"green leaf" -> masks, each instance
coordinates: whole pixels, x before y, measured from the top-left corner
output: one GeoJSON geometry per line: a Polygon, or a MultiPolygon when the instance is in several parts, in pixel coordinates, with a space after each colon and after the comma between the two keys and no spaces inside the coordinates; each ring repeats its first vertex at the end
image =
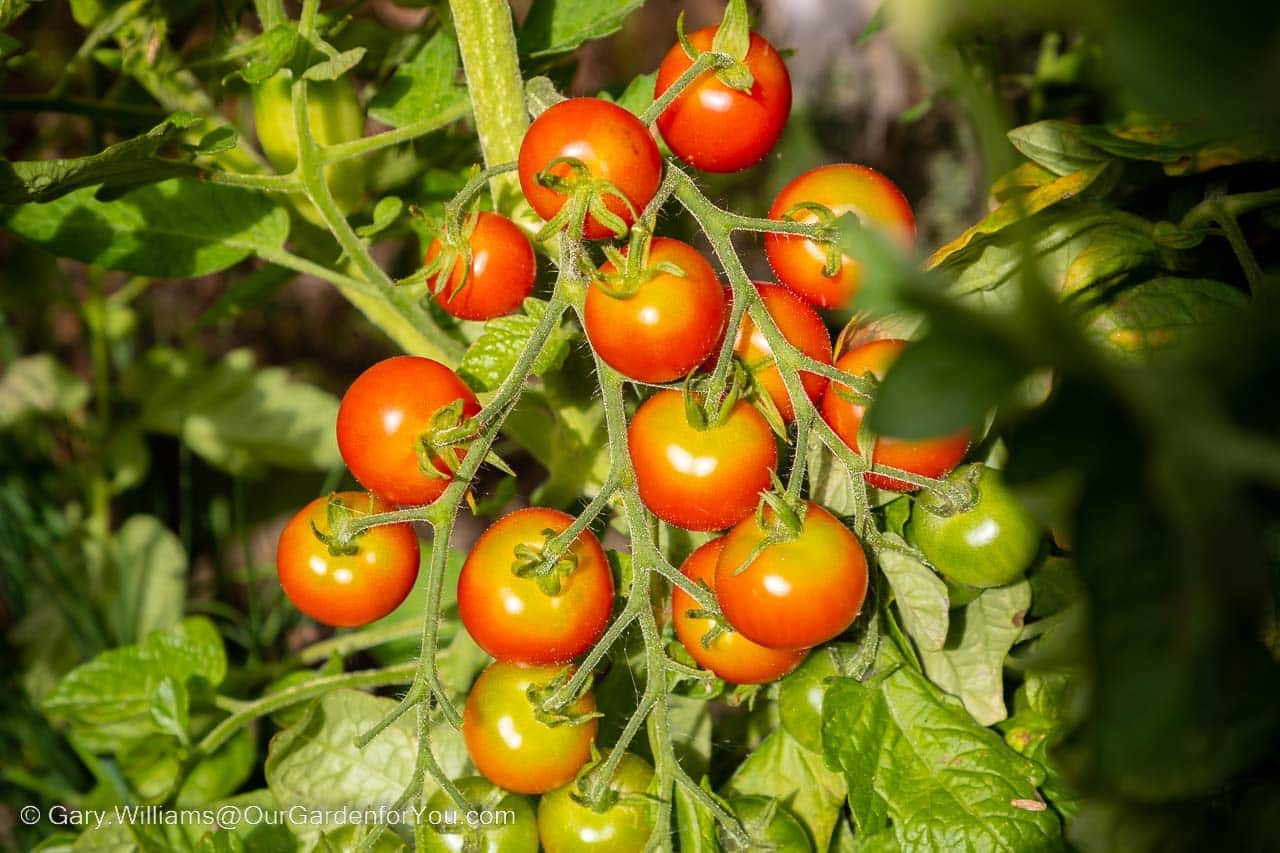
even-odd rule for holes
{"type": "Polygon", "coordinates": [[[457,72],[459,61],[458,47],[452,35],[442,30],[432,36],[423,46],[411,62],[401,65],[387,83],[369,103],[369,114],[378,121],[396,127],[452,113],[468,103],[466,89],[457,83],[457,72]]]}
{"type": "Polygon", "coordinates": [[[811,499],[838,515],[851,516],[858,510],[857,489],[865,488],[850,473],[848,469],[822,442],[816,435],[810,441],[807,457],[807,475],[809,480],[811,499]]]}
{"type": "Polygon", "coordinates": [[[308,67],[303,73],[303,77],[308,80],[319,81],[332,81],[338,79],[358,64],[366,54],[366,47],[356,47],[329,57],[327,60],[308,67]]]}
{"type": "Polygon", "coordinates": [[[173,678],[189,689],[197,685],[206,690],[218,686],[226,676],[227,662],[221,638],[212,623],[203,617],[192,617],[169,631],[152,633],[142,643],[108,650],[68,673],[43,703],[46,713],[82,729],[96,740],[143,736],[159,730],[151,717],[152,697],[164,679],[173,678]]]}
{"type": "Polygon", "coordinates": [[[298,42],[298,32],[296,23],[291,22],[277,25],[254,40],[257,48],[256,59],[248,64],[241,72],[241,77],[250,84],[262,83],[276,74],[292,57],[298,42]]]}
{"type": "Polygon", "coordinates": [[[767,736],[738,769],[728,783],[724,792],[725,796],[756,794],[779,799],[804,823],[814,841],[816,853],[824,853],[840,816],[847,789],[844,778],[827,768],[821,756],[803,747],[784,730],[779,729],[767,736]]]}
{"type": "Polygon", "coordinates": [[[216,364],[206,365],[198,355],[169,349],[153,349],[125,379],[125,394],[140,405],[140,422],[145,430],[178,436],[211,464],[233,473],[254,473],[271,466],[301,470],[329,469],[342,465],[334,433],[338,402],[330,393],[292,379],[284,368],[256,368],[250,350],[234,350],[216,364]]]}
{"type": "Polygon", "coordinates": [[[49,202],[82,188],[96,186],[128,188],[191,173],[193,167],[187,162],[158,159],[156,155],[160,148],[183,134],[201,120],[189,113],[176,113],[145,134],[115,144],[94,155],[78,158],[12,162],[0,160],[0,205],[20,205],[33,202],[49,202]]]}
{"type": "Polygon", "coordinates": [[[926,673],[934,684],[962,701],[965,707],[980,724],[988,726],[1005,719],[1007,715],[1004,699],[1003,670],[1005,659],[1020,633],[1031,602],[1031,585],[1025,580],[1008,586],[984,590],[975,600],[955,612],[945,647],[935,649],[920,647],[920,657],[926,673]]]}
{"type": "Polygon", "coordinates": [[[822,647],[812,652],[796,670],[783,678],[780,684],[778,702],[780,717],[784,730],[802,746],[820,755],[822,751],[821,724],[825,695],[832,679],[840,675],[835,655],[847,657],[857,648],[852,644],[841,643],[822,647]]]}
{"type": "MultiPolygon", "coordinates": [[[[495,390],[513,369],[526,343],[545,314],[547,302],[529,297],[524,303],[524,313],[500,317],[487,322],[482,333],[467,350],[459,366],[459,374],[472,385],[482,390],[495,390]]],[[[552,332],[533,364],[533,373],[542,375],[559,367],[567,355],[569,343],[575,333],[562,325],[552,332]]]]}
{"type": "Polygon", "coordinates": [[[1048,120],[1016,128],[1008,132],[1007,136],[1016,149],[1029,159],[1061,177],[1095,167],[1112,159],[1106,152],[1087,141],[1080,125],[1064,121],[1048,120]]]}
{"type": "Polygon", "coordinates": [[[205,800],[200,805],[217,817],[221,806],[230,806],[236,811],[223,814],[241,816],[241,820],[233,824],[209,823],[187,823],[180,826],[187,840],[199,853],[220,853],[225,850],[266,851],[273,853],[291,853],[298,849],[298,840],[287,827],[277,822],[244,820],[242,816],[261,814],[274,815],[281,808],[268,789],[257,789],[218,801],[205,800]],[[214,836],[220,836],[223,844],[232,846],[218,846],[214,836]]]}
{"type": "Polygon", "coordinates": [[[1041,787],[1047,799],[1062,813],[1072,815],[1080,809],[1080,796],[1072,790],[1058,768],[1058,762],[1049,759],[1049,750],[1057,746],[1084,714],[1082,674],[1063,670],[1049,671],[1030,670],[1025,681],[1016,691],[1013,702],[1014,713],[999,726],[1007,744],[1020,754],[1036,762],[1046,770],[1046,780],[1041,787]]]}
{"type": "Polygon", "coordinates": [[[921,650],[941,650],[946,640],[949,622],[949,602],[946,584],[925,562],[909,553],[912,549],[898,536],[885,534],[891,546],[882,548],[878,552],[879,566],[887,579],[902,619],[903,628],[921,650]]]}
{"type": "Polygon", "coordinates": [[[853,679],[837,679],[830,689],[824,709],[823,738],[827,763],[842,770],[849,785],[849,804],[859,833],[872,836],[890,826],[903,849],[1047,850],[1061,848],[1059,821],[1040,799],[1036,787],[1044,781],[1038,766],[1016,754],[993,732],[978,725],[958,703],[942,694],[919,672],[907,665],[894,643],[881,644],[877,675],[861,683],[853,679]]]}
{"type": "Polygon", "coordinates": [[[601,99],[614,102],[638,116],[644,112],[653,102],[655,98],[655,87],[657,72],[642,74],[632,79],[624,90],[616,99],[606,92],[602,92],[598,95],[601,99]]]}
{"type": "Polygon", "coordinates": [[[587,41],[605,37],[620,29],[625,18],[642,5],[644,0],[534,0],[518,36],[518,44],[521,55],[535,58],[570,52],[587,41]]]}
{"type": "MultiPolygon", "coordinates": [[[[674,791],[674,809],[677,821],[679,850],[683,853],[720,853],[721,849],[718,839],[715,816],[680,785],[676,785],[674,791]]],[[[704,777],[700,786],[710,794],[711,790],[708,782],[704,777]]]]}
{"type": "Polygon", "coordinates": [[[0,430],[11,427],[26,417],[37,416],[67,417],[78,411],[88,401],[90,392],[87,384],[48,353],[41,353],[13,360],[0,375],[0,430]]]}
{"type": "Polygon", "coordinates": [[[147,515],[137,515],[129,518],[114,536],[113,561],[119,575],[119,589],[113,614],[116,635],[126,642],[132,642],[155,631],[167,630],[179,624],[185,607],[188,560],[180,540],[157,518],[147,515]]]}
{"type": "Polygon", "coordinates": [[[266,196],[247,189],[181,177],[137,189],[110,203],[95,200],[93,188],[80,189],[47,203],[0,208],[0,224],[20,237],[53,254],[98,266],[153,277],[197,277],[229,268],[255,252],[280,250],[289,232],[288,212],[266,196]]]}
{"type": "Polygon", "coordinates": [[[1212,280],[1160,277],[1132,286],[1086,317],[1085,333],[1100,345],[1115,353],[1138,360],[1149,361],[1181,343],[1189,333],[1210,323],[1227,321],[1250,302],[1242,292],[1224,283],[1212,280]]]}
{"type": "Polygon", "coordinates": [[[172,677],[165,677],[160,681],[151,697],[150,706],[150,716],[159,731],[172,736],[185,746],[189,741],[188,728],[190,723],[189,712],[189,696],[183,683],[172,677]]]}
{"type": "Polygon", "coordinates": [[[274,297],[284,286],[295,277],[296,272],[283,267],[268,264],[231,283],[208,310],[201,315],[197,325],[203,327],[215,324],[223,320],[237,317],[252,309],[261,307],[274,297]]]}

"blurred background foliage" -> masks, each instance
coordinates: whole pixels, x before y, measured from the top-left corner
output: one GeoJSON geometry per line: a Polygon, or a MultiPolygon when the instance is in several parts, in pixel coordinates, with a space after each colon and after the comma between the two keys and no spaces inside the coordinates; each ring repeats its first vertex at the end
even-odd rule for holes
{"type": "MultiPolygon", "coordinates": [[[[1013,716],[1001,726],[1009,744],[1057,768],[1044,789],[1080,848],[1106,850],[1202,849],[1213,842],[1263,850],[1280,837],[1280,627],[1280,401],[1280,203],[1280,3],[1082,2],[878,0],[773,0],[756,4],[763,33],[791,54],[797,109],[775,154],[754,170],[705,182],[725,207],[761,213],[784,182],[822,162],[865,162],[893,178],[913,201],[929,275],[892,268],[868,284],[864,308],[908,308],[927,319],[926,335],[886,381],[874,418],[896,431],[944,429],[998,405],[1011,476],[1053,522],[1085,585],[1087,607],[1066,607],[1051,632],[1010,662],[1013,716]]],[[[228,645],[241,691],[260,690],[317,631],[282,602],[271,568],[274,540],[287,512],[318,492],[350,484],[331,441],[337,395],[359,371],[394,348],[326,283],[249,260],[205,278],[162,281],[89,268],[0,233],[0,606],[5,697],[0,719],[3,800],[91,801],[112,772],[53,730],[35,707],[63,672],[100,651],[176,625],[184,612],[211,616],[228,645]]],[[[7,161],[83,156],[148,129],[178,106],[221,117],[252,137],[246,86],[228,73],[233,32],[253,17],[248,2],[4,2],[0,7],[0,146],[7,161]],[[102,21],[127,12],[129,24],[108,30],[102,21]]],[[[722,3],[653,1],[626,17],[620,31],[573,54],[524,56],[526,74],[546,73],[573,94],[621,93],[634,76],[656,68],[683,8],[690,29],[717,21],[722,3]]],[[[374,157],[371,186],[436,213],[480,157],[468,129],[455,127],[374,157]]],[[[375,0],[341,7],[352,17],[335,44],[369,48],[359,75],[374,90],[431,32],[445,3],[375,0]]],[[[576,414],[565,436],[592,434],[591,411],[574,393],[575,358],[544,386],[547,404],[576,414]]],[[[375,246],[379,262],[395,276],[417,267],[421,235],[402,223],[375,246]]],[[[512,482],[493,476],[480,487],[482,516],[521,498],[512,482]]],[[[532,456],[507,445],[524,496],[548,474],[532,456]]],[[[1035,575],[1036,602],[1070,594],[1069,569],[1035,575]]],[[[570,506],[583,482],[578,472],[536,496],[570,506]]],[[[291,240],[325,250],[328,236],[297,219],[291,240]]],[[[758,243],[741,241],[750,272],[769,276],[758,243]]],[[[29,847],[11,819],[0,823],[6,845],[29,847]]]]}

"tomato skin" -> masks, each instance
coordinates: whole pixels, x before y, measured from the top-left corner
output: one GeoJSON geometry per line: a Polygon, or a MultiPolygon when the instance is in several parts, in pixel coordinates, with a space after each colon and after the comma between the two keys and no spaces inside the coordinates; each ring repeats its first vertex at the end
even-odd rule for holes
{"type": "MultiPolygon", "coordinates": [[[[279,579],[286,595],[300,611],[319,622],[336,627],[353,627],[368,624],[390,613],[408,596],[418,575],[420,559],[417,535],[409,523],[382,525],[368,529],[353,540],[357,554],[335,555],[316,537],[313,527],[326,535],[330,532],[327,508],[329,497],[313,499],[286,523],[278,543],[276,558],[279,579]]],[[[359,492],[342,492],[335,496],[343,505],[363,513],[381,513],[391,508],[375,497],[359,492]]]]}
{"type": "MultiPolygon", "coordinates": [[[[885,436],[877,437],[872,456],[874,463],[886,465],[931,478],[945,476],[964,458],[969,446],[970,432],[966,430],[946,437],[934,439],[906,440],[885,436]]],[[[836,367],[855,376],[869,372],[880,379],[907,344],[906,340],[880,339],[856,347],[843,354],[836,362],[836,367]]],[[[857,439],[866,407],[841,398],[837,389],[846,389],[844,385],[834,382],[824,395],[821,405],[822,415],[839,437],[857,453],[857,439]]],[[[875,473],[866,473],[864,478],[868,484],[880,489],[901,492],[913,492],[916,487],[902,480],[875,473]]]]}
{"type": "MultiPolygon", "coordinates": [[[[664,141],[681,160],[700,170],[718,173],[734,172],[759,163],[775,146],[784,128],[791,109],[792,94],[789,73],[780,55],[768,41],[753,32],[747,54],[743,61],[755,79],[750,94],[731,88],[719,80],[713,70],[706,71],[668,106],[658,118],[657,124],[664,141]]],[[[693,63],[681,44],[676,43],[659,66],[654,95],[659,98],[693,63]]],[[[711,50],[717,27],[707,27],[687,36],[698,52],[711,50]]]]}
{"type": "MultiPolygon", "coordinates": [[[[785,287],[757,282],[756,287],[766,310],[784,337],[806,355],[826,363],[831,363],[833,355],[830,333],[820,315],[808,304],[785,287]]],[[[767,340],[748,315],[743,320],[734,350],[752,372],[755,382],[771,399],[786,423],[794,422],[795,411],[778,368],[772,362],[772,351],[767,340]]],[[[828,383],[827,377],[802,371],[800,379],[808,397],[817,404],[828,383]]]]}
{"type": "Polygon", "coordinates": [[[610,789],[620,795],[620,799],[602,813],[573,800],[577,782],[572,782],[544,795],[538,805],[538,833],[545,853],[634,853],[643,849],[653,831],[655,816],[652,802],[640,798],[649,788],[654,776],[652,765],[628,752],[622,757],[609,784],[610,789]]]}
{"type": "MultiPolygon", "coordinates": [[[[526,198],[537,213],[545,219],[551,219],[567,201],[567,195],[537,183],[537,176],[556,158],[571,157],[583,163],[593,177],[606,179],[614,184],[638,214],[655,195],[661,179],[662,158],[652,134],[632,113],[614,104],[596,98],[585,97],[566,100],[546,109],[530,126],[522,142],[518,159],[519,180],[526,198]]],[[[614,236],[611,230],[589,215],[585,220],[583,236],[591,241],[614,236]]],[[[619,197],[606,195],[604,205],[631,227],[635,218],[619,197]]],[[[567,178],[571,172],[569,165],[561,163],[552,169],[553,174],[567,178]]]]}
{"type": "MultiPolygon", "coordinates": [[[[791,541],[773,544],[756,551],[766,536],[754,517],[743,520],[728,533],[716,567],[716,594],[724,616],[737,631],[758,644],[775,649],[805,649],[833,639],[849,627],[862,608],[868,584],[867,564],[860,541],[836,518],[817,504],[808,502],[800,535],[791,541]]],[[[772,522],[775,513],[766,507],[765,519],[772,522]]]]}
{"type": "MultiPolygon", "coordinates": [[[[448,313],[461,319],[477,321],[486,320],[514,312],[533,291],[537,271],[536,258],[530,241],[512,220],[499,214],[482,211],[475,214],[474,226],[468,239],[471,255],[470,274],[461,289],[457,289],[465,271],[465,258],[461,253],[446,277],[443,271],[429,279],[437,303],[448,313]]],[[[441,241],[437,238],[430,243],[425,254],[424,263],[430,263],[442,251],[441,241]]]]}
{"type": "Polygon", "coordinates": [[[474,829],[468,825],[466,816],[443,790],[437,790],[426,803],[427,811],[450,815],[454,818],[452,822],[437,826],[423,834],[425,853],[538,853],[538,841],[535,809],[529,799],[522,795],[507,793],[482,777],[474,776],[455,780],[455,785],[464,796],[479,808],[514,813],[514,821],[474,829]]]}
{"type": "MultiPolygon", "coordinates": [[[[737,684],[761,684],[773,681],[794,670],[806,656],[806,650],[784,650],[767,648],[754,643],[737,632],[723,633],[716,637],[709,648],[704,648],[701,641],[714,624],[710,619],[690,617],[687,612],[700,608],[693,597],[676,586],[672,593],[673,622],[677,637],[697,663],[725,681],[737,684]]],[[[722,536],[700,546],[680,565],[681,572],[695,582],[703,581],[714,590],[717,561],[725,543],[722,536]]]]}
{"type": "MultiPolygon", "coordinates": [[[[274,169],[281,174],[291,173],[297,165],[297,140],[291,96],[292,72],[283,68],[270,78],[252,87],[255,127],[261,148],[274,169]]],[[[321,145],[331,145],[363,138],[365,118],[356,90],[348,76],[331,81],[308,81],[307,90],[308,119],[313,139],[321,145]]],[[[325,177],[337,205],[345,213],[355,208],[364,195],[365,185],[364,164],[362,158],[351,158],[324,166],[325,177]]],[[[310,202],[298,206],[299,211],[314,223],[321,224],[324,220],[310,202]]]]}
{"type": "Polygon", "coordinates": [[[907,534],[937,569],[951,581],[980,589],[1004,585],[1021,577],[1030,566],[1038,553],[1042,537],[1041,527],[1004,482],[998,471],[975,463],[955,470],[948,478],[952,483],[964,483],[976,475],[977,501],[969,510],[946,517],[931,511],[944,503],[934,493],[924,492],[916,499],[907,527],[907,534]]]}
{"type": "MultiPolygon", "coordinates": [[[[463,401],[463,417],[469,417],[481,411],[477,398],[455,373],[440,363],[418,356],[396,356],[377,363],[366,370],[349,387],[341,402],[337,419],[337,435],[340,452],[355,478],[365,487],[389,502],[404,505],[427,504],[438,498],[452,481],[448,476],[429,476],[421,470],[415,448],[419,437],[429,429],[432,416],[440,409],[459,399],[463,401]]],[[[461,447],[456,450],[459,460],[465,453],[461,447]]]]}
{"type": "Polygon", "coordinates": [[[709,531],[726,529],[754,512],[760,493],[771,486],[770,475],[777,465],[777,446],[765,417],[748,404],[739,400],[724,423],[700,431],[688,423],[682,392],[667,389],[658,392],[640,406],[628,427],[628,444],[635,469],[638,490],[643,503],[661,519],[688,530],[709,531]]]}
{"type": "Polygon", "coordinates": [[[613,608],[614,586],[606,555],[596,536],[588,530],[580,534],[568,553],[578,558],[574,572],[560,578],[561,592],[553,597],[542,591],[534,578],[520,578],[512,572],[517,546],[524,545],[537,549],[546,542],[545,529],[559,534],[573,523],[573,516],[546,508],[525,508],[506,515],[483,532],[468,556],[459,575],[457,595],[460,617],[469,634],[487,653],[500,660],[529,664],[564,663],[589,649],[605,631],[613,608]]]}
{"type": "MultiPolygon", "coordinates": [[[[561,672],[562,666],[525,666],[499,661],[489,665],[473,684],[464,709],[462,731],[470,759],[487,779],[507,790],[523,794],[540,794],[570,782],[589,758],[591,745],[597,732],[597,720],[593,718],[581,723],[550,726],[537,719],[527,694],[530,687],[545,687],[561,672]]],[[[595,696],[589,691],[565,711],[574,716],[595,712],[595,696]]]]}
{"type": "MultiPolygon", "coordinates": [[[[650,268],[664,262],[674,264],[686,273],[682,278],[659,270],[631,295],[621,298],[610,295],[596,283],[588,288],[584,308],[584,327],[592,345],[603,360],[628,378],[649,383],[666,383],[683,377],[709,357],[723,334],[727,316],[725,296],[715,271],[699,251],[684,242],[658,236],[652,240],[649,257],[650,268]]],[[[600,269],[605,274],[616,272],[613,262],[606,262],[600,269]]]]}
{"type": "MultiPolygon", "coordinates": [[[[868,167],[851,164],[835,164],[817,168],[797,177],[779,193],[769,211],[769,219],[782,220],[795,205],[805,202],[823,204],[836,215],[851,213],[867,226],[878,228],[907,254],[913,250],[915,242],[915,221],[909,202],[897,187],[887,177],[868,167]]],[[[823,274],[827,254],[822,246],[804,237],[766,232],[764,246],[769,262],[779,281],[818,307],[837,309],[848,307],[858,289],[862,277],[859,262],[843,254],[839,272],[831,278],[823,274]]],[[[800,211],[793,217],[796,222],[812,223],[818,220],[812,211],[800,211]]]]}

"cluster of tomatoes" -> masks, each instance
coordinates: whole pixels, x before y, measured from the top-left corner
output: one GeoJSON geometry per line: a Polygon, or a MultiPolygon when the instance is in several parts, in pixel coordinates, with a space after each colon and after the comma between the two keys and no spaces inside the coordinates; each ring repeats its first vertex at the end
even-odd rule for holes
{"type": "MultiPolygon", "coordinates": [[[[746,316],[733,346],[752,392],[707,415],[699,395],[671,387],[656,389],[636,409],[626,434],[639,498],[658,518],[686,530],[725,533],[696,549],[680,567],[687,579],[714,594],[720,613],[708,612],[684,589],[672,595],[674,633],[695,662],[735,685],[767,683],[795,669],[810,649],[845,632],[863,607],[869,574],[862,544],[845,525],[820,505],[761,502],[776,480],[778,443],[764,409],[785,425],[797,417],[767,339],[746,316]]],[[[548,712],[546,699],[563,686],[574,661],[602,638],[616,606],[613,575],[601,543],[589,529],[563,542],[575,518],[550,508],[526,508],[495,521],[474,544],[459,575],[457,598],[463,626],[495,661],[480,674],[465,703],[463,733],[472,762],[488,781],[470,780],[464,794],[542,794],[538,823],[545,849],[639,850],[653,827],[647,790],[654,770],[634,754],[622,756],[611,785],[611,807],[595,810],[572,794],[574,780],[593,758],[596,703],[588,685],[567,707],[548,712]]],[[[385,616],[407,596],[419,570],[418,540],[408,523],[383,524],[346,538],[337,534],[352,516],[432,503],[446,490],[465,451],[465,441],[436,442],[442,433],[464,429],[482,406],[452,370],[427,358],[399,356],[374,364],[353,382],[339,406],[337,438],[344,461],[369,494],[347,492],[314,501],[287,524],[278,546],[278,568],[283,589],[304,614],[334,626],[358,626],[385,616]]],[[[701,253],[681,240],[646,236],[621,250],[607,250],[581,305],[584,330],[598,358],[639,386],[675,383],[711,366],[723,343],[733,296],[701,253]]],[[[588,241],[625,237],[658,191],[664,163],[655,135],[630,112],[599,98],[573,98],[550,107],[531,124],[519,153],[519,179],[528,202],[545,219],[588,241]]],[[[731,172],[759,162],[775,145],[790,110],[790,84],[783,61],[769,43],[753,33],[737,69],[749,72],[749,85],[735,89],[713,68],[694,78],[656,119],[661,138],[676,156],[702,171],[731,172]]],[[[802,354],[856,376],[881,376],[906,343],[885,338],[861,344],[834,358],[830,334],[816,308],[846,307],[858,286],[858,262],[827,243],[792,234],[768,233],[764,247],[780,284],[757,283],[758,298],[782,335],[802,354]]],[[[512,221],[494,212],[471,214],[459,235],[434,239],[424,255],[433,296],[444,310],[466,320],[484,320],[515,311],[534,288],[537,266],[531,242],[512,221]]],[[[818,168],[794,180],[779,194],[768,215],[775,220],[818,224],[850,212],[910,249],[915,224],[907,201],[889,180],[867,167],[842,164],[818,168]]],[[[877,438],[872,461],[926,477],[944,476],[963,459],[971,439],[967,432],[931,441],[877,438]]],[[[837,435],[856,451],[867,398],[810,371],[800,376],[804,391],[837,435]]],[[[717,29],[708,27],[672,49],[657,76],[657,96],[688,74],[696,52],[712,49],[717,29]]],[[[909,483],[872,471],[866,480],[881,489],[912,491],[909,483]]],[[[956,536],[924,519],[917,526],[922,541],[956,536]]],[[[536,849],[537,838],[507,841],[510,849],[536,849]]]]}

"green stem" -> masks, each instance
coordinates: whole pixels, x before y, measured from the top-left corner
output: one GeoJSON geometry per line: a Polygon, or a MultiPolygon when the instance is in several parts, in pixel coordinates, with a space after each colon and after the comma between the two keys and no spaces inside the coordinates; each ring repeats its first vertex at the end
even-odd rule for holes
{"type": "Polygon", "coordinates": [[[709,70],[729,67],[736,61],[728,55],[707,51],[699,54],[690,67],[665,90],[639,117],[641,122],[648,126],[655,123],[664,110],[705,72],[709,70]]]}
{"type": "Polygon", "coordinates": [[[441,129],[468,115],[468,108],[466,104],[459,103],[448,110],[428,118],[368,137],[328,146],[323,149],[320,160],[326,165],[369,154],[382,149],[413,140],[441,129]]]}

